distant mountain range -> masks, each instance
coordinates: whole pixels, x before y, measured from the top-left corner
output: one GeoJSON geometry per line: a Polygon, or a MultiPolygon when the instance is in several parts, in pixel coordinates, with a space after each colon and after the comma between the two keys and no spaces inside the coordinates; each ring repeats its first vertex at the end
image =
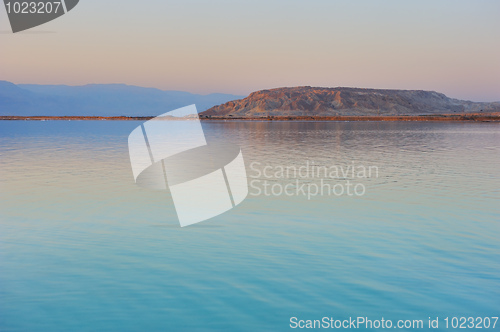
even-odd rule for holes
{"type": "Polygon", "coordinates": [[[244,117],[248,118],[272,116],[315,116],[319,117],[338,116],[371,116],[426,115],[472,113],[480,112],[487,113],[500,112],[500,102],[472,102],[449,98],[443,94],[431,91],[413,90],[392,90],[349,88],[340,87],[334,88],[310,87],[280,88],[255,92],[243,99],[228,102],[211,108],[202,114],[208,117],[244,117]]]}
{"type": "Polygon", "coordinates": [[[0,116],[124,116],[129,117],[156,116],[174,109],[196,103],[198,110],[205,117],[235,117],[250,118],[274,116],[291,117],[311,116],[316,117],[343,116],[382,116],[456,114],[471,113],[500,113],[500,102],[473,102],[449,98],[443,94],[431,91],[413,90],[386,90],[337,87],[338,88],[306,87],[279,88],[254,92],[247,97],[228,94],[217,94],[201,95],[178,91],[165,91],[153,88],[146,88],[121,84],[93,84],[81,86],[51,85],[15,84],[5,81],[0,81],[0,116]]]}
{"type": "Polygon", "coordinates": [[[93,84],[81,86],[51,85],[15,84],[5,81],[0,81],[0,116],[10,115],[21,116],[35,116],[39,115],[52,116],[72,116],[76,115],[93,116],[155,116],[183,106],[195,104],[200,112],[213,106],[244,97],[230,94],[215,94],[201,95],[178,91],[165,91],[153,88],[146,88],[121,84],[93,84]]]}

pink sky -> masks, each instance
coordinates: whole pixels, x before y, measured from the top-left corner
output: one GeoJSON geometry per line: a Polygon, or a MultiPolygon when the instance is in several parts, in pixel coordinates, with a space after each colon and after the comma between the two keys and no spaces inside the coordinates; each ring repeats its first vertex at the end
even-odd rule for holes
{"type": "Polygon", "coordinates": [[[0,9],[0,79],[21,83],[55,84],[122,83],[171,90],[180,90],[198,93],[222,92],[246,95],[253,91],[267,88],[302,85],[434,90],[456,98],[480,101],[500,101],[500,1],[383,1],[288,0],[284,1],[204,1],[200,0],[168,1],[152,0],[147,2],[127,0],[116,2],[85,0],[65,16],[24,33],[11,34],[4,7],[0,9]]]}

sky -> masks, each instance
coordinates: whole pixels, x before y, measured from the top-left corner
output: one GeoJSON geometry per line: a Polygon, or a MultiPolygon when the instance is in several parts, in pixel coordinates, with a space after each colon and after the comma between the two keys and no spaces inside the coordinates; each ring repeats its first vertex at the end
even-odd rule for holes
{"type": "Polygon", "coordinates": [[[82,85],[92,83],[122,83],[166,90],[178,90],[204,94],[216,92],[246,95],[253,91],[284,86],[314,86],[333,87],[340,86],[376,88],[434,90],[455,98],[477,101],[500,101],[500,0],[421,0],[417,1],[383,0],[338,1],[334,0],[210,0],[104,0],[81,0],[74,9],[56,20],[17,34],[11,32],[4,6],[0,8],[0,79],[17,83],[82,85]]]}

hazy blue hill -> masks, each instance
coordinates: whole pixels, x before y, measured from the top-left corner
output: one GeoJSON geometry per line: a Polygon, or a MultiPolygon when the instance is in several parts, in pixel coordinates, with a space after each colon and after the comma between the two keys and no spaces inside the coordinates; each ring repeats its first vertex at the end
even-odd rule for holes
{"type": "Polygon", "coordinates": [[[130,116],[155,116],[176,108],[192,104],[196,104],[199,111],[203,111],[213,106],[233,100],[242,98],[242,96],[218,93],[206,95],[201,95],[178,91],[165,91],[153,88],[148,88],[118,84],[92,84],[83,86],[16,84],[5,81],[0,81],[0,115],[12,115],[27,116],[36,115],[59,116],[65,115],[130,116]]]}

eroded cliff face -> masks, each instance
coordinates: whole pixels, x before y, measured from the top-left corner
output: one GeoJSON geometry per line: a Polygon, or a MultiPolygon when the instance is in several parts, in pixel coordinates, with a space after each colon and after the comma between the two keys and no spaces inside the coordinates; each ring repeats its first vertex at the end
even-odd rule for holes
{"type": "Polygon", "coordinates": [[[201,114],[205,116],[224,116],[247,117],[278,116],[360,116],[367,115],[372,116],[443,114],[482,112],[500,112],[500,103],[479,103],[448,98],[443,94],[431,91],[411,90],[388,90],[349,88],[292,87],[258,91],[243,99],[232,101],[213,107],[201,114]]]}

